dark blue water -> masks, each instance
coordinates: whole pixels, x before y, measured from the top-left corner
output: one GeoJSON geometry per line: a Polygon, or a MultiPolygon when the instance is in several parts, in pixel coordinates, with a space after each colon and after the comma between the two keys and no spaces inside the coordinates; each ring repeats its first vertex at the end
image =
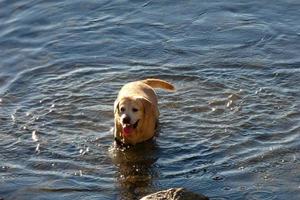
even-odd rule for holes
{"type": "Polygon", "coordinates": [[[137,199],[146,194],[171,187],[184,187],[192,191],[203,193],[213,199],[300,199],[300,22],[300,2],[296,0],[267,1],[128,1],[124,0],[112,1],[58,1],[0,0],[0,199],[137,199]],[[112,146],[113,103],[121,86],[128,82],[150,77],[161,78],[174,84],[178,90],[174,93],[158,91],[160,110],[159,136],[155,141],[128,149],[119,149],[112,146]]]}

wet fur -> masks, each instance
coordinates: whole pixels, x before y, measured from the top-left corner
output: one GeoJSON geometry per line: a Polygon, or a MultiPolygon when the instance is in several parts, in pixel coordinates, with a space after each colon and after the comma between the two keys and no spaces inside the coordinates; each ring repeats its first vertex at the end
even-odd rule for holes
{"type": "Polygon", "coordinates": [[[160,88],[172,91],[175,89],[170,83],[159,79],[147,79],[145,80],[128,83],[122,87],[114,104],[114,121],[115,119],[114,136],[115,138],[125,144],[129,144],[134,145],[141,142],[151,139],[155,134],[155,130],[159,115],[158,104],[157,96],[153,88],[160,88]],[[138,125],[129,136],[124,136],[123,132],[123,126],[121,118],[122,114],[120,110],[121,107],[126,107],[125,110],[128,110],[132,108],[138,108],[138,112],[134,113],[129,111],[127,111],[126,115],[129,115],[136,120],[130,123],[134,123],[139,119],[138,125]]]}

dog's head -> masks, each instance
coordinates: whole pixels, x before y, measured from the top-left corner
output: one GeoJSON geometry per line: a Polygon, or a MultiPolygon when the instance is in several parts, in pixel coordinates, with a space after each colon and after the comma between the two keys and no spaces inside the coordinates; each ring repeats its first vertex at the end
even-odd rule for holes
{"type": "Polygon", "coordinates": [[[146,121],[152,121],[154,120],[148,118],[152,118],[153,114],[153,110],[152,103],[147,99],[143,97],[124,97],[116,100],[114,104],[114,109],[115,117],[119,126],[119,131],[122,136],[122,138],[129,138],[144,137],[141,135],[136,135],[136,133],[140,133],[144,131],[145,127],[143,127],[149,123],[146,121]]]}

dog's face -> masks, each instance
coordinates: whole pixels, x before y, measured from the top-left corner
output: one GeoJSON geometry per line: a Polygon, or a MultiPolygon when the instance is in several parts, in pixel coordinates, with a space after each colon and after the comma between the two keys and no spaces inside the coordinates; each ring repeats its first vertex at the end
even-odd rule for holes
{"type": "Polygon", "coordinates": [[[118,122],[121,126],[122,131],[122,135],[125,137],[130,137],[137,131],[135,130],[141,129],[142,125],[143,125],[143,121],[145,117],[145,111],[148,104],[144,98],[135,97],[137,98],[135,98],[131,97],[127,97],[119,100],[115,103],[115,114],[117,118],[118,122]]]}

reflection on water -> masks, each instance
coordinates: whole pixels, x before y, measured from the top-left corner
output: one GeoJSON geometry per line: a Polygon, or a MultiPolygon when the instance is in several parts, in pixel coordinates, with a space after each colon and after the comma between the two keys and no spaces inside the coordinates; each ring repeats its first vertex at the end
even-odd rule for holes
{"type": "Polygon", "coordinates": [[[159,172],[155,163],[159,157],[159,148],[155,141],[148,141],[141,144],[131,147],[121,147],[116,144],[110,148],[110,155],[112,158],[113,163],[117,166],[117,179],[120,190],[121,199],[136,199],[137,197],[141,197],[154,191],[154,184],[152,180],[157,178],[159,172]]]}
{"type": "Polygon", "coordinates": [[[136,199],[151,192],[172,187],[184,187],[192,191],[203,193],[213,199],[299,199],[300,148],[299,144],[300,116],[300,79],[299,60],[300,6],[297,0],[261,1],[178,1],[69,1],[19,1],[1,0],[0,6],[0,198],[9,199],[136,199]],[[174,94],[157,91],[161,110],[159,137],[153,142],[126,149],[112,147],[113,136],[110,130],[113,126],[113,103],[121,86],[128,82],[151,77],[167,80],[176,86],[177,90],[174,94]]]}

